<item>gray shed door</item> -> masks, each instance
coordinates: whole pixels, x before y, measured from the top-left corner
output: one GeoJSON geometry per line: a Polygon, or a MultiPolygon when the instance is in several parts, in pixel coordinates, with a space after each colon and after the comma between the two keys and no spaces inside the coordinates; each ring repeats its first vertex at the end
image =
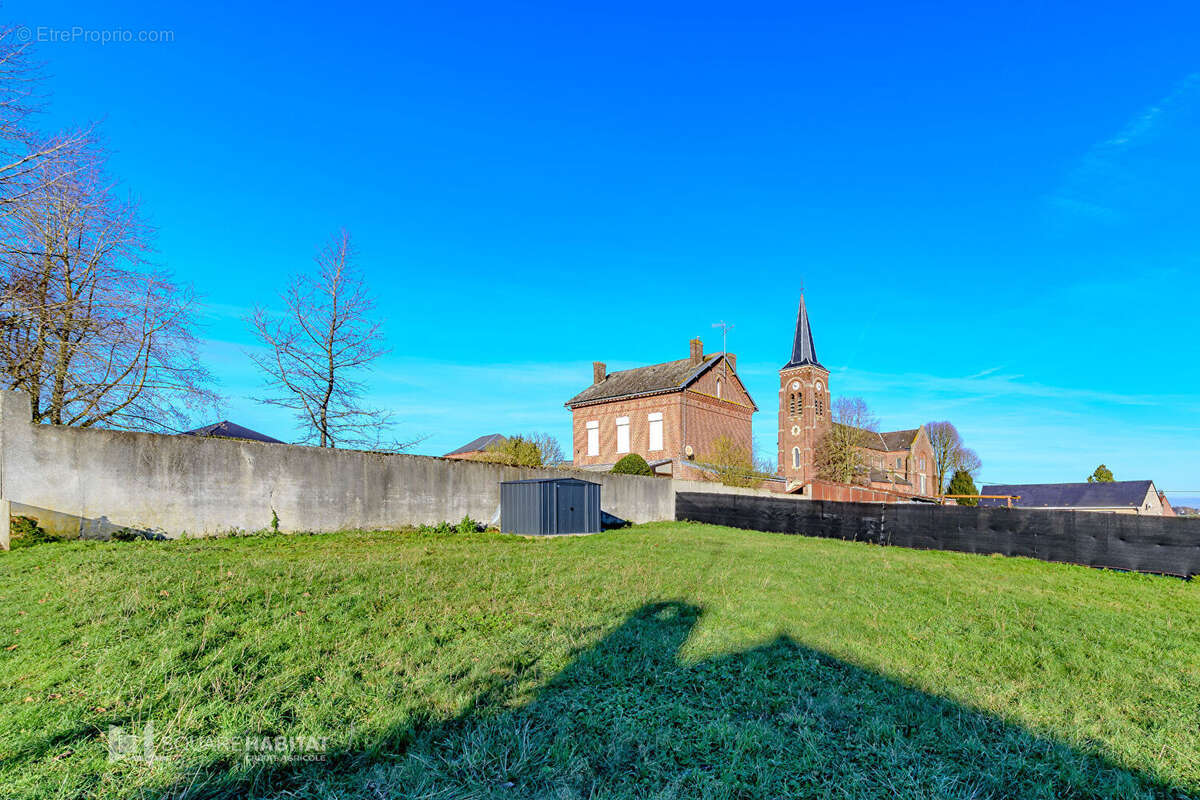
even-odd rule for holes
{"type": "Polygon", "coordinates": [[[574,533],[586,531],[586,485],[559,483],[555,485],[556,491],[557,523],[557,533],[574,533]]]}

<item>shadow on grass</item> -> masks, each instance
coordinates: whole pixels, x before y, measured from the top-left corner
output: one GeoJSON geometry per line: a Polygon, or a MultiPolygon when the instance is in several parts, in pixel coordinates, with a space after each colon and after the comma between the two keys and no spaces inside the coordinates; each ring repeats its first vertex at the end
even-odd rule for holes
{"type": "Polygon", "coordinates": [[[676,657],[702,611],[680,602],[645,606],[551,681],[528,706],[506,710],[503,688],[483,693],[471,712],[451,721],[389,734],[370,752],[336,753],[326,764],[287,766],[239,773],[203,770],[161,791],[167,797],[263,797],[596,798],[601,797],[712,798],[958,798],[1183,797],[1190,796],[1102,759],[843,662],[782,637],[753,649],[688,665],[676,657]]]}

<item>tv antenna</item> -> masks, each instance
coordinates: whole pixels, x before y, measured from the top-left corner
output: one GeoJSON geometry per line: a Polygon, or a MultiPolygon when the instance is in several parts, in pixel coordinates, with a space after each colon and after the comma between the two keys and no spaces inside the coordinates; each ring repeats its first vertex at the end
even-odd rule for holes
{"type": "Polygon", "coordinates": [[[712,325],[713,328],[722,328],[722,334],[723,371],[723,378],[727,381],[728,358],[727,345],[727,333],[735,326],[722,320],[712,325]]]}

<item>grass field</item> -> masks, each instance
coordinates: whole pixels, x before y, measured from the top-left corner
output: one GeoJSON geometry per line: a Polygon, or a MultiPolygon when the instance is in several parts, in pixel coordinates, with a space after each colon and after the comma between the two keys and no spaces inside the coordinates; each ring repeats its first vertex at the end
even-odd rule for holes
{"type": "Polygon", "coordinates": [[[161,797],[928,798],[1184,797],[1200,792],[1200,589],[1192,582],[1022,560],[907,550],[677,523],[645,526],[593,536],[534,540],[492,534],[358,533],[167,542],[44,544],[0,555],[0,796],[4,798],[161,797]],[[108,759],[110,725],[141,734],[147,721],[154,727],[154,760],[108,759]],[[282,753],[229,743],[278,736],[301,743],[282,753]],[[326,753],[323,763],[289,759],[315,743],[326,753]]]}

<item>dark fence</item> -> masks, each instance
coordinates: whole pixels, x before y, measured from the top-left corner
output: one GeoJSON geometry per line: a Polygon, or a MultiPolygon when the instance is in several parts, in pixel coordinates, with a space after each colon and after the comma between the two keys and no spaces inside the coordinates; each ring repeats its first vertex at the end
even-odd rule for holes
{"type": "Polygon", "coordinates": [[[811,501],[742,495],[680,492],[676,497],[676,519],[751,529],[914,548],[1018,556],[1089,566],[1188,577],[1200,574],[1200,521],[1180,518],[1082,512],[926,505],[811,501]]]}

